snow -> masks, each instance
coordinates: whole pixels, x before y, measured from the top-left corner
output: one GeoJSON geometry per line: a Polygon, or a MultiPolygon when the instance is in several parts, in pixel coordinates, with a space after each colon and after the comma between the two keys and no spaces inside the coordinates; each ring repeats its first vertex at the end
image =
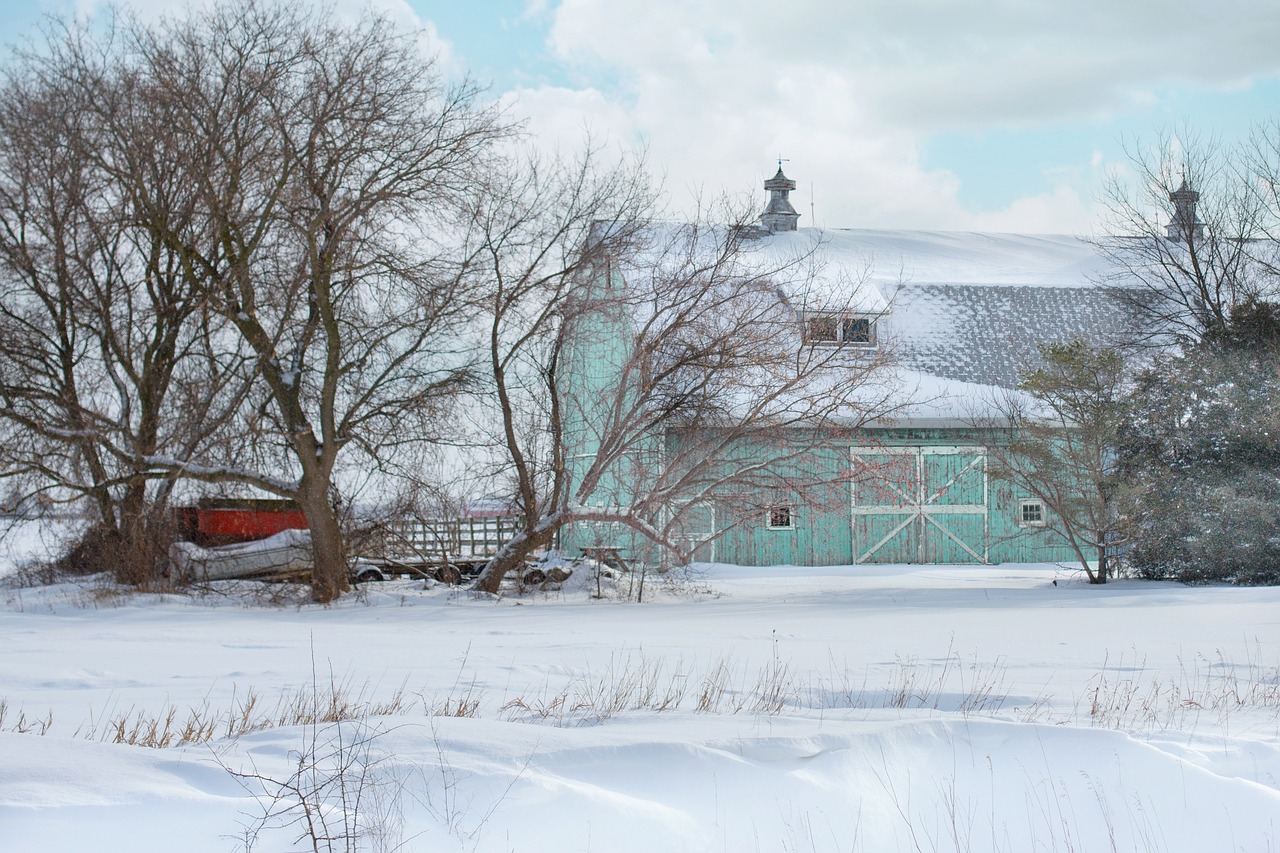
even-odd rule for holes
{"type": "MultiPolygon", "coordinates": [[[[1117,272],[1090,241],[1072,236],[958,232],[802,228],[795,231],[766,234],[746,241],[736,263],[745,269],[779,270],[795,303],[801,307],[849,308],[872,314],[888,310],[897,290],[903,285],[938,285],[1091,289],[1117,272]]],[[[696,232],[676,223],[654,223],[647,233],[652,246],[624,268],[624,278],[634,284],[643,271],[684,261],[691,241],[707,260],[722,248],[723,231],[712,227],[696,232]]]]}
{"type": "MultiPolygon", "coordinates": [[[[1039,344],[1080,340],[1094,346],[1108,346],[1128,333],[1132,318],[1099,281],[1117,283],[1116,272],[1090,241],[1069,236],[832,229],[801,229],[747,238],[732,265],[736,273],[770,276],[791,313],[855,311],[875,318],[877,345],[869,350],[850,349],[848,364],[856,370],[860,359],[877,356],[888,361],[850,403],[885,411],[879,425],[914,426],[966,426],[990,420],[1002,390],[1018,387],[1023,371],[1039,363],[1039,344]]],[[[671,306],[671,295],[664,285],[692,255],[708,264],[727,236],[721,228],[698,229],[660,222],[649,229],[650,248],[621,268],[637,326],[671,306]]],[[[765,347],[799,347],[799,340],[780,334],[766,338],[765,347]]],[[[806,387],[800,398],[822,398],[822,390],[806,387]]],[[[862,410],[847,413],[846,421],[862,423],[862,410]]]]}
{"type": "MultiPolygon", "coordinates": [[[[0,845],[13,850],[227,851],[263,811],[261,776],[287,780],[301,751],[324,761],[341,735],[345,754],[371,763],[359,815],[369,850],[379,829],[409,850],[741,851],[746,850],[1266,850],[1280,843],[1280,589],[1207,587],[1125,581],[1094,588],[1059,566],[750,568],[710,565],[671,579],[648,578],[645,604],[620,599],[627,583],[606,582],[603,600],[584,567],[563,590],[488,597],[409,581],[377,584],[328,608],[294,601],[273,607],[244,593],[256,584],[219,583],[203,595],[114,595],[93,583],[0,589],[0,698],[8,705],[0,736],[0,845]],[[395,711],[335,725],[273,725],[241,735],[161,749],[102,742],[110,719],[202,707],[207,717],[235,708],[252,692],[267,711],[332,685],[359,705],[403,700],[395,711]],[[53,721],[46,735],[13,731],[19,714],[53,721]],[[439,716],[467,699],[477,702],[473,716],[439,716]]],[[[302,849],[296,826],[264,829],[254,850],[302,849]]]]}
{"type": "Polygon", "coordinates": [[[1027,400],[1026,395],[1021,392],[1007,390],[994,385],[956,381],[904,368],[896,368],[891,376],[896,384],[896,394],[888,398],[895,407],[890,414],[872,420],[871,426],[881,428],[904,427],[968,427],[1000,425],[1007,419],[1008,399],[1027,400]]]}
{"type": "Polygon", "coordinates": [[[1088,240],[1065,235],[1034,235],[964,232],[941,232],[862,229],[802,229],[792,232],[781,232],[762,239],[776,251],[796,251],[817,241],[822,258],[834,266],[864,273],[868,282],[888,296],[901,284],[937,284],[1089,288],[1113,269],[1088,240]]]}
{"type": "Polygon", "coordinates": [[[206,466],[163,455],[149,455],[144,457],[145,464],[156,468],[182,471],[192,477],[222,477],[232,480],[255,485],[264,490],[280,494],[292,494],[297,490],[297,483],[262,474],[249,469],[232,466],[206,466]]]}
{"type": "Polygon", "coordinates": [[[203,547],[191,542],[175,542],[169,548],[169,561],[179,577],[206,580],[249,577],[290,571],[309,570],[311,563],[311,535],[308,529],[286,529],[263,539],[211,548],[203,547]]]}

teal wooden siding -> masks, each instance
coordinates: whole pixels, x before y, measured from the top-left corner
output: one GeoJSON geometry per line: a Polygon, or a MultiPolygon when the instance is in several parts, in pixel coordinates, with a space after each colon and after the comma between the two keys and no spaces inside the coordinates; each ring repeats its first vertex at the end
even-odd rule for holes
{"type": "Polygon", "coordinates": [[[982,447],[946,445],[930,446],[921,445],[897,447],[852,447],[852,519],[855,563],[980,563],[988,560],[986,454],[982,447]]]}
{"type": "MultiPolygon", "coordinates": [[[[634,334],[632,322],[622,303],[613,302],[612,297],[625,285],[620,276],[612,272],[593,281],[580,297],[587,303],[598,301],[595,310],[575,312],[567,345],[561,359],[559,378],[567,472],[571,505],[602,509],[630,506],[633,497],[661,463],[662,437],[635,441],[609,465],[604,467],[591,489],[582,488],[588,470],[596,461],[606,440],[618,438],[614,422],[620,409],[628,404],[624,390],[620,394],[620,381],[631,358],[634,334]]],[[[621,522],[585,521],[569,525],[560,532],[559,545],[568,554],[577,555],[583,547],[621,547],[624,560],[654,563],[662,559],[651,540],[621,522]]]]}
{"type": "Polygon", "coordinates": [[[825,466],[830,480],[827,488],[811,488],[805,493],[757,495],[754,506],[740,497],[717,504],[717,525],[723,530],[716,544],[716,560],[744,565],[800,564],[811,565],[918,563],[962,564],[1073,561],[1076,557],[1059,535],[1047,528],[1020,527],[1018,520],[1019,500],[1031,497],[989,477],[986,454],[970,429],[869,430],[793,458],[794,476],[825,466]],[[795,529],[784,531],[768,529],[766,511],[774,503],[789,503],[795,507],[795,529]],[[846,459],[843,469],[835,462],[846,459]]]}
{"type": "Polygon", "coordinates": [[[716,560],[744,565],[838,565],[852,563],[852,533],[849,523],[848,443],[820,446],[811,435],[794,434],[794,446],[774,435],[760,440],[756,446],[740,455],[748,459],[773,459],[772,485],[756,484],[738,487],[733,494],[719,496],[715,501],[717,529],[716,560]],[[768,516],[771,508],[786,507],[792,518],[792,528],[770,529],[768,516]],[[813,445],[799,452],[793,448],[813,445]]]}
{"type": "Polygon", "coordinates": [[[717,560],[716,522],[714,502],[709,501],[700,501],[684,508],[679,518],[674,519],[677,531],[674,537],[683,550],[691,552],[692,561],[701,562],[713,562],[717,560]]]}
{"type": "MultiPolygon", "coordinates": [[[[857,563],[977,563],[1074,561],[1076,555],[1052,529],[1019,526],[1018,501],[1030,497],[990,478],[986,457],[973,431],[960,428],[900,429],[820,433],[801,431],[766,434],[740,442],[724,460],[726,467],[770,461],[772,475],[726,489],[706,491],[696,484],[689,494],[700,509],[684,513],[675,537],[699,559],[749,565],[839,565],[857,563]],[[794,524],[786,529],[769,529],[769,508],[788,506],[794,524]]],[[[565,419],[569,473],[575,488],[597,453],[629,352],[631,333],[625,318],[603,311],[585,319],[564,359],[565,419]]],[[[635,448],[606,471],[590,494],[575,493],[574,499],[589,507],[628,507],[664,463],[690,436],[667,435],[635,448]]],[[[569,525],[560,536],[565,551],[604,545],[623,548],[625,558],[655,564],[668,559],[647,539],[619,522],[582,522],[569,525]]]]}

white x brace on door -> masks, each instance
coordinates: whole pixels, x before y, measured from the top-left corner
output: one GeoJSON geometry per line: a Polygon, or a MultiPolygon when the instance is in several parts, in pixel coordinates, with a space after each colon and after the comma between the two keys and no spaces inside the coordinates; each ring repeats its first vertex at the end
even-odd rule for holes
{"type": "Polygon", "coordinates": [[[986,454],[984,447],[958,446],[853,447],[851,462],[853,466],[852,511],[854,557],[856,563],[988,563],[988,547],[986,454]]]}

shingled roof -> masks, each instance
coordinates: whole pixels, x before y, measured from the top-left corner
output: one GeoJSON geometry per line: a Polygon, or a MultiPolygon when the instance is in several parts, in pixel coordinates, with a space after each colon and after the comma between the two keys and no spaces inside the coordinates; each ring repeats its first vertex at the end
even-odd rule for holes
{"type": "MultiPolygon", "coordinates": [[[[762,239],[774,253],[818,245],[825,276],[836,282],[861,281],[867,304],[847,306],[879,317],[878,340],[892,348],[900,365],[914,372],[958,382],[1009,387],[1018,385],[1020,372],[1037,363],[1039,344],[1080,340],[1096,345],[1114,344],[1132,324],[1131,316],[1113,295],[1114,271],[1090,241],[1070,236],[868,230],[802,230],[789,234],[774,234],[762,239]]],[[[800,302],[820,301],[810,280],[800,302]]]]}
{"type": "Polygon", "coordinates": [[[1037,345],[1081,340],[1096,346],[1114,344],[1127,327],[1127,312],[1106,289],[1097,288],[955,284],[906,284],[898,289],[889,314],[882,320],[885,343],[894,346],[902,365],[918,372],[956,381],[1013,388],[1020,382],[1020,373],[1039,361],[1037,345]]]}

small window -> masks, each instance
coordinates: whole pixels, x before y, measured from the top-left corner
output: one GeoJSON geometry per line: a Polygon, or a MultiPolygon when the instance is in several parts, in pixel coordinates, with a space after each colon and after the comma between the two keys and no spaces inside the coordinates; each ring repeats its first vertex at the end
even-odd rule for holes
{"type": "Polygon", "coordinates": [[[1038,500],[1023,500],[1019,502],[1018,515],[1018,525],[1024,527],[1043,527],[1046,523],[1046,517],[1043,503],[1038,500]]]}
{"type": "Polygon", "coordinates": [[[805,338],[810,343],[838,344],[840,340],[840,323],[838,318],[833,316],[816,316],[807,319],[805,325],[805,338]]]}
{"type": "Polygon", "coordinates": [[[842,319],[842,325],[843,343],[869,345],[873,342],[871,319],[863,317],[851,317],[842,319]]]}
{"type": "Polygon", "coordinates": [[[767,528],[773,530],[787,530],[794,529],[794,515],[792,506],[778,506],[770,507],[767,512],[767,528]]]}
{"type": "Polygon", "coordinates": [[[803,328],[805,342],[809,344],[843,346],[870,347],[876,344],[875,323],[874,318],[850,314],[818,314],[805,316],[803,328]]]}

